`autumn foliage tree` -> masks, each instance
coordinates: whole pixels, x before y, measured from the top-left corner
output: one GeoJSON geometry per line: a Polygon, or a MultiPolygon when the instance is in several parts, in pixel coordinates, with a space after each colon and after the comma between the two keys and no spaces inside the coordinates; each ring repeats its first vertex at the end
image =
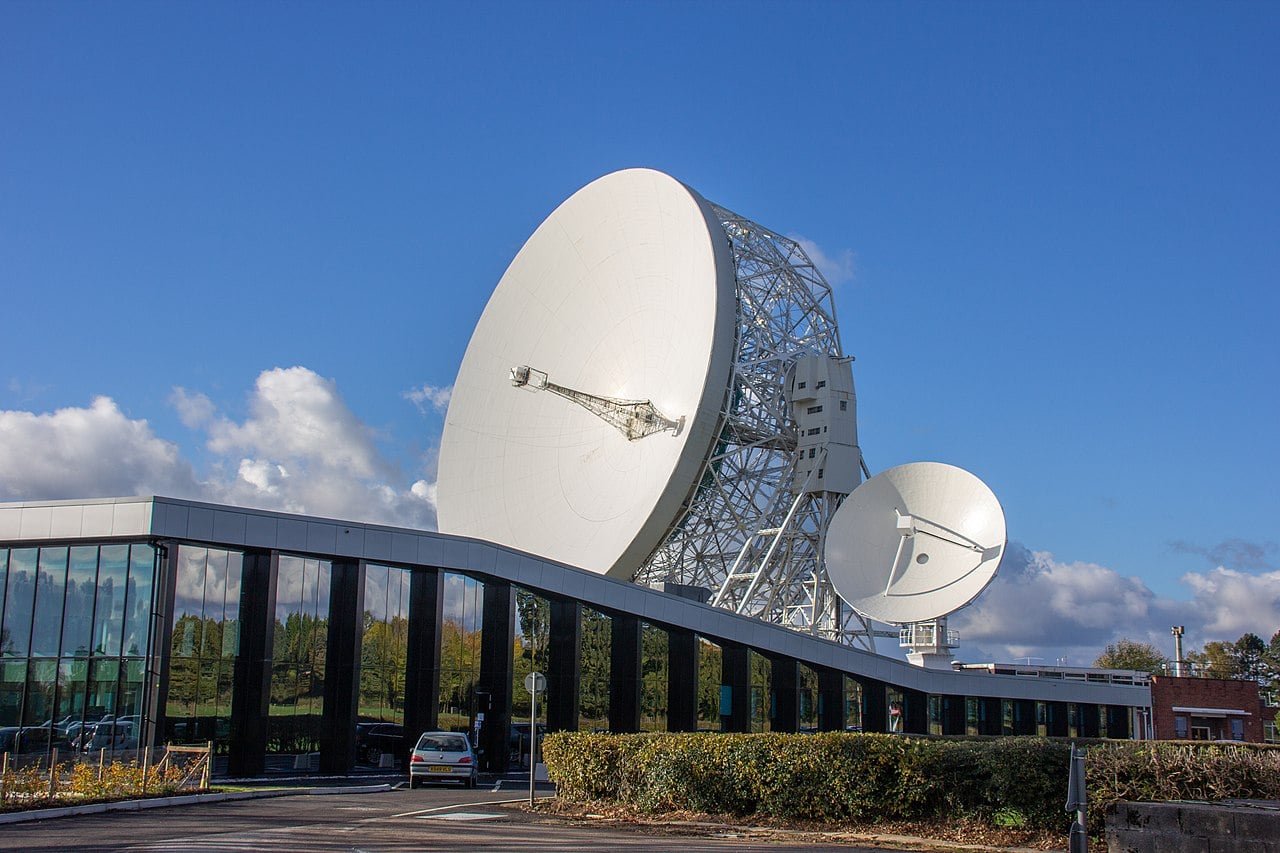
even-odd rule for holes
{"type": "Polygon", "coordinates": [[[1109,644],[1093,663],[1096,668],[1131,670],[1152,673],[1161,673],[1169,661],[1154,645],[1122,638],[1117,643],[1109,644]]]}

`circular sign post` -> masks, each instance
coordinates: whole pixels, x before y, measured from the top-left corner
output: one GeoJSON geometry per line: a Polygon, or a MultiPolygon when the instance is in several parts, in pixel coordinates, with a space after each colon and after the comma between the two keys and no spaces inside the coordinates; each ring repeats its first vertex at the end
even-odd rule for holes
{"type": "Polygon", "coordinates": [[[537,729],[536,722],[537,694],[546,689],[546,677],[540,672],[530,672],[524,679],[524,686],[531,696],[530,733],[530,766],[529,799],[530,807],[534,805],[535,791],[535,776],[537,764],[537,729]]]}

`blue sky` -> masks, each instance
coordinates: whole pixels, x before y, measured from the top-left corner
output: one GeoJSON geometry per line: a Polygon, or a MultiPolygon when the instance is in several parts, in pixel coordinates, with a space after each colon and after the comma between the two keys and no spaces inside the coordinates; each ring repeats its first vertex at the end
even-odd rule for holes
{"type": "Polygon", "coordinates": [[[1027,655],[1079,663],[1119,635],[1168,643],[1168,625],[1185,621],[1190,645],[1280,629],[1278,262],[1280,258],[1280,6],[1263,3],[113,3],[9,2],[0,6],[0,250],[5,345],[0,367],[0,500],[155,492],[428,526],[443,405],[475,321],[511,257],[544,216],[578,187],[617,168],[648,165],[671,173],[721,205],[817,246],[836,291],[844,348],[856,357],[861,443],[872,471],[920,458],[950,462],[977,472],[1001,498],[1018,552],[980,602],[957,618],[966,657],[1027,655]]]}

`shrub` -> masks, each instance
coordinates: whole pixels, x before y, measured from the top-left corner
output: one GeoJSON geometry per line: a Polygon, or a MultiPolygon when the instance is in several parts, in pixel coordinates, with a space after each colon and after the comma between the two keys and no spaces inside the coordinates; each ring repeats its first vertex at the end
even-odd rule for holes
{"type": "Polygon", "coordinates": [[[1280,800],[1280,750],[1240,744],[1200,744],[1138,741],[1134,742],[1113,742],[1090,749],[1086,762],[1086,775],[1091,825],[1100,826],[1107,807],[1121,801],[1218,800],[1233,798],[1280,800]]]}
{"type": "MultiPolygon", "coordinates": [[[[1065,740],[1036,737],[941,739],[872,734],[681,734],[595,735],[561,732],[547,737],[543,754],[560,796],[570,799],[618,801],[650,813],[677,810],[821,821],[917,820],[953,816],[974,818],[994,824],[1065,832],[1073,816],[1064,810],[1071,748],[1065,740]]],[[[1161,742],[1092,742],[1086,760],[1091,825],[1101,826],[1103,808],[1116,800],[1248,797],[1280,798],[1280,751],[1234,746],[1195,747],[1161,742]]]]}

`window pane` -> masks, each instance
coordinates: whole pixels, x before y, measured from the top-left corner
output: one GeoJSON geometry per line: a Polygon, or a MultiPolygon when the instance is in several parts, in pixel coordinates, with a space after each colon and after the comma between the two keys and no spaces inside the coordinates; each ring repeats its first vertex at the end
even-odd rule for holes
{"type": "Polygon", "coordinates": [[[35,606],[35,617],[32,632],[31,655],[36,656],[57,656],[59,652],[67,566],[68,548],[41,548],[35,606]]]}
{"type": "Polygon", "coordinates": [[[123,717],[140,715],[142,708],[142,695],[145,678],[145,661],[140,658],[124,659],[121,666],[122,675],[118,716],[123,717]]]}
{"type": "MultiPolygon", "coordinates": [[[[8,568],[8,549],[0,548],[0,624],[3,624],[3,619],[6,591],[8,568]]],[[[0,641],[0,654],[3,654],[3,641],[0,641]]]]}
{"type": "MultiPolygon", "coordinates": [[[[204,611],[205,584],[210,553],[208,549],[185,546],[179,546],[175,587],[174,617],[175,633],[174,647],[175,651],[179,648],[177,637],[177,626],[181,623],[185,625],[189,617],[200,618],[204,611]]],[[[193,629],[184,638],[183,655],[191,655],[197,646],[190,645],[198,641],[193,629]]]]}
{"type": "Polygon", "coordinates": [[[130,550],[130,565],[128,581],[127,617],[124,626],[124,654],[131,656],[141,656],[148,653],[155,552],[150,545],[133,545],[130,550]]]}
{"type": "Polygon", "coordinates": [[[57,682],[57,661],[53,659],[36,659],[31,661],[28,670],[27,689],[23,717],[23,725],[38,726],[52,719],[55,711],[55,698],[57,682]]]}
{"type": "Polygon", "coordinates": [[[441,669],[439,723],[441,729],[474,728],[476,709],[476,688],[478,681],[482,626],[482,584],[476,580],[463,575],[445,572],[444,577],[443,621],[441,639],[441,669]]]}
{"type": "Polygon", "coordinates": [[[324,666],[327,637],[330,567],[327,562],[283,556],[278,563],[274,658],[270,693],[269,752],[310,752],[317,750],[323,701],[324,666]]]}
{"type": "Polygon", "coordinates": [[[63,616],[62,655],[84,657],[88,655],[92,632],[92,620],[97,570],[98,550],[97,546],[79,546],[71,548],[67,582],[65,611],[63,616]]]}
{"type": "Polygon", "coordinates": [[[25,689],[27,662],[25,658],[21,660],[12,660],[0,662],[0,726],[15,726],[20,723],[23,694],[25,689]]]}
{"type": "Polygon", "coordinates": [[[0,650],[6,655],[23,657],[29,653],[32,616],[35,594],[37,558],[37,548],[15,549],[10,552],[6,605],[3,625],[0,629],[0,650]]]}
{"type": "Polygon", "coordinates": [[[407,620],[409,572],[401,569],[378,566],[367,566],[365,574],[365,606],[360,675],[360,694],[359,715],[361,719],[402,723],[405,663],[407,652],[407,620]]]}
{"type": "Polygon", "coordinates": [[[88,671],[88,661],[83,658],[71,659],[63,659],[59,664],[59,686],[57,720],[63,726],[83,719],[86,699],[88,671]]]}
{"type": "Polygon", "coordinates": [[[108,714],[115,714],[119,677],[120,663],[119,659],[91,660],[86,719],[97,720],[108,714]]]}
{"type": "Polygon", "coordinates": [[[239,627],[239,606],[241,591],[242,563],[242,555],[228,554],[226,564],[215,564],[210,568],[215,575],[213,581],[221,593],[223,603],[222,616],[223,624],[221,657],[228,660],[234,658],[238,649],[239,627]]]}
{"type": "Polygon", "coordinates": [[[93,654],[120,656],[128,566],[128,545],[109,545],[101,548],[95,611],[93,654]]]}

